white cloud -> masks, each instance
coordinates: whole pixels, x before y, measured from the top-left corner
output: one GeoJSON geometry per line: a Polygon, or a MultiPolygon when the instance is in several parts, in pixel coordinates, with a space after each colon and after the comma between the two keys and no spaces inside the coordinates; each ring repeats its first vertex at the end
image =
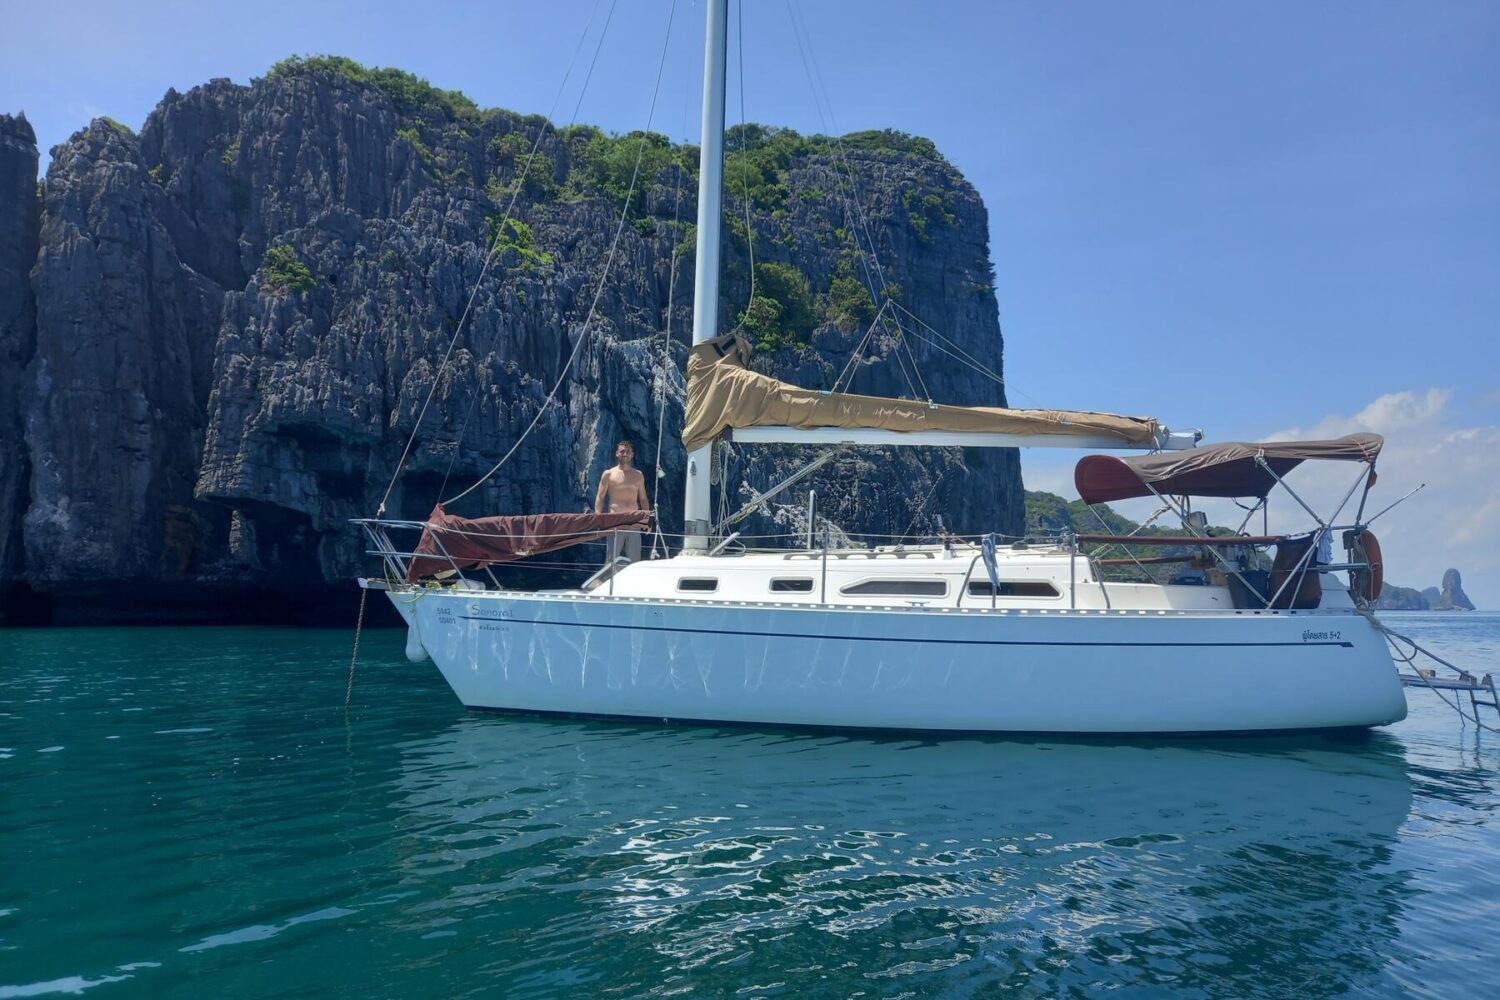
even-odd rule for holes
{"type": "Polygon", "coordinates": [[[1265,440],[1280,440],[1333,437],[1363,431],[1399,436],[1439,426],[1445,416],[1452,393],[1449,389],[1430,388],[1422,392],[1405,391],[1381,395],[1352,417],[1326,416],[1311,428],[1297,428],[1274,432],[1266,436],[1265,440]]]}

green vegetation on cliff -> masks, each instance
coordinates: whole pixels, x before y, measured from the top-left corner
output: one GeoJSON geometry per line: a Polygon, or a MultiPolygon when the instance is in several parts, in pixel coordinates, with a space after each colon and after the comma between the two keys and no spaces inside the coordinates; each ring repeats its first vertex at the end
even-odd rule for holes
{"type": "Polygon", "coordinates": [[[552,199],[558,195],[559,189],[556,179],[556,165],[552,157],[540,150],[535,138],[518,129],[490,141],[488,149],[497,159],[497,169],[510,177],[510,181],[502,182],[498,174],[487,181],[486,194],[499,206],[509,202],[524,172],[524,182],[521,193],[534,200],[552,199]]]}
{"type": "Polygon", "coordinates": [[[929,227],[936,225],[951,226],[956,218],[949,209],[943,196],[933,192],[922,193],[908,188],[902,195],[902,203],[907,211],[909,224],[915,229],[920,240],[924,242],[930,241],[929,227]]]}
{"type": "MultiPolygon", "coordinates": [[[[1055,494],[1042,491],[1025,491],[1026,529],[1028,533],[1047,534],[1063,532],[1125,534],[1139,531],[1138,523],[1115,512],[1106,504],[1096,504],[1092,511],[1082,500],[1069,501],[1055,494]]],[[[1163,534],[1173,533],[1152,527],[1146,533],[1163,534]]]]}
{"type": "Polygon", "coordinates": [[[555,260],[553,254],[537,250],[533,229],[528,224],[513,218],[503,220],[499,215],[491,215],[489,222],[495,247],[502,257],[509,252],[514,252],[520,260],[522,269],[530,269],[551,266],[555,260]]]}
{"type": "Polygon", "coordinates": [[[455,118],[476,117],[481,113],[478,105],[460,91],[437,88],[424,79],[407,71],[385,67],[367,67],[348,57],[321,54],[300,56],[294,55],[275,63],[268,72],[268,77],[273,78],[320,71],[338,74],[353,82],[373,86],[385,93],[401,111],[414,111],[426,106],[437,106],[455,118]]]}
{"type": "Polygon", "coordinates": [[[773,351],[786,346],[798,346],[804,344],[818,322],[808,280],[794,265],[772,262],[755,265],[755,289],[753,298],[740,321],[758,350],[773,351]]]}
{"type": "Polygon", "coordinates": [[[412,147],[424,164],[430,167],[435,165],[435,158],[431,150],[423,141],[418,130],[414,128],[398,129],[396,135],[404,140],[412,147]]]}
{"type": "Polygon", "coordinates": [[[315,288],[316,282],[311,271],[290,245],[280,244],[268,248],[263,258],[262,269],[270,289],[282,293],[300,294],[315,288]]]}
{"type": "MultiPolygon", "coordinates": [[[[132,129],[110,116],[100,115],[91,122],[91,126],[95,124],[102,126],[105,130],[112,131],[121,135],[133,137],[135,133],[132,129]]],[[[80,137],[86,140],[92,135],[92,127],[84,129],[79,133],[80,137]]]]}
{"type": "Polygon", "coordinates": [[[574,151],[575,169],[569,176],[569,187],[580,193],[586,188],[602,190],[618,203],[623,204],[634,177],[634,191],[629,208],[632,216],[639,217],[645,214],[645,194],[661,172],[678,160],[679,154],[667,137],[659,133],[636,131],[616,136],[610,136],[595,128],[583,126],[568,130],[567,138],[574,151]]]}
{"type": "MultiPolygon", "coordinates": [[[[861,253],[850,249],[842,253],[835,268],[828,292],[822,301],[824,318],[846,332],[865,326],[873,320],[876,312],[875,301],[866,285],[869,269],[861,253]]],[[[899,286],[888,286],[882,293],[886,298],[899,295],[899,286]]],[[[844,238],[841,230],[840,239],[844,238]]]]}
{"type": "MultiPolygon", "coordinates": [[[[748,198],[757,209],[773,213],[784,208],[791,194],[786,174],[797,159],[812,156],[835,156],[853,150],[898,153],[946,163],[931,140],[894,130],[879,130],[858,132],[839,138],[818,134],[806,136],[793,130],[750,123],[733,126],[725,132],[725,193],[732,198],[748,198]]],[[[920,213],[907,206],[913,220],[920,219],[924,229],[932,212],[923,202],[920,213]]],[[[954,217],[944,209],[940,216],[951,224],[954,217]]],[[[814,195],[824,197],[827,193],[819,190],[814,195]]],[[[941,207],[943,198],[933,195],[941,207]]]]}

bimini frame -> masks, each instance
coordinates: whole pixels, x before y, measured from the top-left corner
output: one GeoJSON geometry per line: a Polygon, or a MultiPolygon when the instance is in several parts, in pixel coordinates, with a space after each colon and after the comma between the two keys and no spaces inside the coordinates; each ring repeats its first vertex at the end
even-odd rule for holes
{"type": "Polygon", "coordinates": [[[1190,452],[1126,458],[1104,455],[1087,456],[1075,467],[1075,485],[1087,505],[1140,497],[1155,497],[1164,508],[1176,514],[1189,535],[1185,538],[1094,535],[1079,536],[1082,541],[1137,544],[1194,544],[1207,550],[1217,562],[1268,607],[1274,607],[1294,581],[1299,581],[1315,566],[1314,557],[1325,537],[1343,530],[1347,559],[1344,563],[1320,565],[1320,571],[1350,571],[1350,592],[1358,603],[1362,599],[1352,575],[1375,570],[1364,554],[1363,536],[1370,524],[1362,520],[1370,490],[1376,482],[1375,465],[1384,441],[1376,434],[1355,434],[1341,439],[1208,445],[1190,452]],[[1192,516],[1191,497],[1255,498],[1240,529],[1256,511],[1265,507],[1269,493],[1277,486],[1284,490],[1316,523],[1311,543],[1270,597],[1260,592],[1220,551],[1222,546],[1271,544],[1286,541],[1288,536],[1234,536],[1210,538],[1192,516]],[[1363,466],[1330,518],[1325,520],[1285,480],[1285,475],[1306,460],[1357,461],[1363,466]],[[1364,487],[1353,523],[1336,523],[1354,495],[1364,487]]]}

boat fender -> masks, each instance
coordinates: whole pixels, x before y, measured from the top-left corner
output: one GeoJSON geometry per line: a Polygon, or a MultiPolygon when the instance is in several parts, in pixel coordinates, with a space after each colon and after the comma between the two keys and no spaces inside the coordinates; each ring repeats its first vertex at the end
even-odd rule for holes
{"type": "Polygon", "coordinates": [[[1351,571],[1350,591],[1357,602],[1372,605],[1378,600],[1383,588],[1383,557],[1378,539],[1372,531],[1366,529],[1353,533],[1348,545],[1352,562],[1369,564],[1367,569],[1356,569],[1351,571]]]}
{"type": "Polygon", "coordinates": [[[413,663],[418,663],[428,660],[430,657],[422,643],[415,620],[409,626],[405,649],[405,653],[408,660],[413,663]]]}

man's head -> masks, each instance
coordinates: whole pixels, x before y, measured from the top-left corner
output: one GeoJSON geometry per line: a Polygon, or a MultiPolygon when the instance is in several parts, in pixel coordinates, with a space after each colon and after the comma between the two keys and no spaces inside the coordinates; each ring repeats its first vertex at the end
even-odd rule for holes
{"type": "Polygon", "coordinates": [[[634,451],[633,445],[631,441],[627,439],[622,439],[617,443],[615,451],[615,456],[618,462],[622,465],[629,465],[633,461],[634,451]]]}

